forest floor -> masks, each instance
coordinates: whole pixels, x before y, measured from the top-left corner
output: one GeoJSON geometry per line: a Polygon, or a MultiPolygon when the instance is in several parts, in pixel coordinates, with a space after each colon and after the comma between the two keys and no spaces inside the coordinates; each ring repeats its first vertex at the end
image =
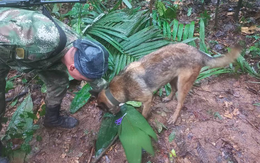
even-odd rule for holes
{"type": "MultiPolygon", "coordinates": [[[[260,102],[260,87],[259,80],[248,75],[226,74],[224,75],[209,77],[194,85],[186,99],[185,104],[175,125],[170,125],[166,122],[174,112],[177,102],[175,99],[167,103],[162,103],[162,99],[165,94],[161,97],[155,96],[153,103],[151,115],[147,121],[158,135],[158,141],[152,141],[155,152],[155,157],[143,152],[142,162],[163,163],[177,162],[178,163],[198,163],[202,162],[225,163],[255,163],[259,162],[260,154],[260,105],[253,105],[260,102]],[[176,152],[177,157],[171,158],[168,155],[173,148],[176,152]],[[169,141],[169,134],[176,135],[172,142],[169,141]],[[161,123],[165,126],[161,132],[161,123]]],[[[22,154],[11,161],[17,163],[21,162],[38,163],[87,163],[91,159],[93,162],[95,153],[93,152],[103,113],[96,106],[96,101],[93,97],[88,103],[72,116],[77,118],[80,122],[78,126],[70,130],[60,129],[50,129],[43,127],[41,118],[37,123],[40,127],[35,134],[41,137],[42,141],[37,141],[35,137],[31,142],[32,150],[30,154],[26,156],[22,154]],[[21,160],[22,155],[25,159],[21,160]]],[[[247,38],[245,34],[236,31],[232,15],[228,16],[232,5],[222,5],[220,9],[219,18],[219,29],[214,30],[214,19],[210,20],[206,30],[206,40],[211,49],[220,53],[224,53],[227,47],[232,45],[239,40],[243,40],[247,46],[252,45],[254,40],[247,38]]],[[[127,163],[124,150],[119,140],[104,154],[99,163],[127,163]]],[[[71,87],[62,103],[62,114],[69,114],[69,107],[74,95],[72,92],[78,91],[75,82],[71,82],[71,87]]],[[[34,91],[31,90],[34,107],[39,107],[42,103],[44,96],[39,87],[35,83],[34,91]]],[[[196,7],[193,6],[195,12],[189,17],[181,13],[186,11],[184,6],[180,12],[178,20],[183,23],[195,20],[198,15],[196,12],[196,7]]],[[[17,107],[8,107],[6,114],[7,118],[11,116],[17,107]]],[[[204,7],[213,13],[215,5],[209,5],[204,7]]],[[[251,17],[250,12],[246,12],[245,17],[251,17]]]]}

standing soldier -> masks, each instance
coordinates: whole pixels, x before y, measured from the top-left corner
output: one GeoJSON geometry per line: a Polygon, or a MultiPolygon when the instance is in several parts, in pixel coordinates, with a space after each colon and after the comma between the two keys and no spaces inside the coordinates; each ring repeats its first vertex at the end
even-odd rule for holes
{"type": "MultiPolygon", "coordinates": [[[[69,80],[68,79],[67,69],[71,76],[77,80],[86,80],[93,88],[93,90],[97,92],[105,86],[106,82],[101,78],[107,70],[108,66],[108,52],[101,44],[84,39],[80,39],[79,36],[66,25],[58,20],[52,18],[48,13],[36,11],[20,9],[0,7],[0,121],[4,115],[6,107],[5,98],[6,77],[10,69],[15,69],[22,72],[37,72],[40,77],[46,85],[47,89],[47,95],[45,99],[46,107],[46,113],[44,121],[44,127],[51,127],[74,128],[78,123],[78,119],[71,117],[60,116],[59,112],[60,110],[62,100],[66,93],[69,80]]],[[[0,163],[5,162],[9,162],[5,158],[0,157],[0,163]]],[[[0,156],[3,152],[0,151],[0,156]]],[[[0,130],[2,128],[0,123],[0,130]]],[[[2,146],[1,141],[0,146],[2,146]]]]}

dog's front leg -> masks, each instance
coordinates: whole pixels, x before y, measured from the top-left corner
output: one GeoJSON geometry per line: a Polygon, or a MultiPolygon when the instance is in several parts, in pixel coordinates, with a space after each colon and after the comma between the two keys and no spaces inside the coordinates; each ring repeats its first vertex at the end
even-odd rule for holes
{"type": "Polygon", "coordinates": [[[142,114],[145,118],[147,118],[150,112],[151,107],[152,97],[151,98],[143,103],[143,107],[142,114]]]}

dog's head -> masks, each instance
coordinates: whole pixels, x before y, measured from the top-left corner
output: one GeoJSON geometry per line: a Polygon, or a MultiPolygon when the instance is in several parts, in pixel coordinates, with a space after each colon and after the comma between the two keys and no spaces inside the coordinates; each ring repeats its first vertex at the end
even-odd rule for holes
{"type": "Polygon", "coordinates": [[[101,110],[112,113],[113,114],[115,114],[119,112],[120,111],[120,107],[118,105],[114,105],[108,98],[106,95],[104,88],[99,94],[97,100],[98,106],[101,110]]]}

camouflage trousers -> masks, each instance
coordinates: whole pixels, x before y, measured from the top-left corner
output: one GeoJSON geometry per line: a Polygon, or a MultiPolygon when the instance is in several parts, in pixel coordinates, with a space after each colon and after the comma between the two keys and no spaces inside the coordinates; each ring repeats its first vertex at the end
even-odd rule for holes
{"type": "Polygon", "coordinates": [[[5,79],[8,73],[10,68],[8,66],[2,65],[1,64],[1,60],[0,63],[0,130],[1,132],[2,124],[1,126],[2,117],[4,116],[5,112],[6,105],[5,100],[5,93],[6,81],[5,79]]]}
{"type": "MultiPolygon", "coordinates": [[[[45,84],[47,89],[47,95],[45,99],[46,107],[51,106],[60,105],[64,96],[65,96],[67,89],[68,84],[69,82],[68,75],[66,71],[66,67],[64,65],[63,66],[59,66],[58,70],[56,65],[55,69],[41,70],[36,71],[45,84]]],[[[6,81],[5,79],[10,69],[10,67],[6,65],[0,60],[0,120],[1,120],[5,113],[6,106],[5,99],[5,93],[6,81]]],[[[0,126],[0,132],[1,130],[1,124],[0,126]]]]}

